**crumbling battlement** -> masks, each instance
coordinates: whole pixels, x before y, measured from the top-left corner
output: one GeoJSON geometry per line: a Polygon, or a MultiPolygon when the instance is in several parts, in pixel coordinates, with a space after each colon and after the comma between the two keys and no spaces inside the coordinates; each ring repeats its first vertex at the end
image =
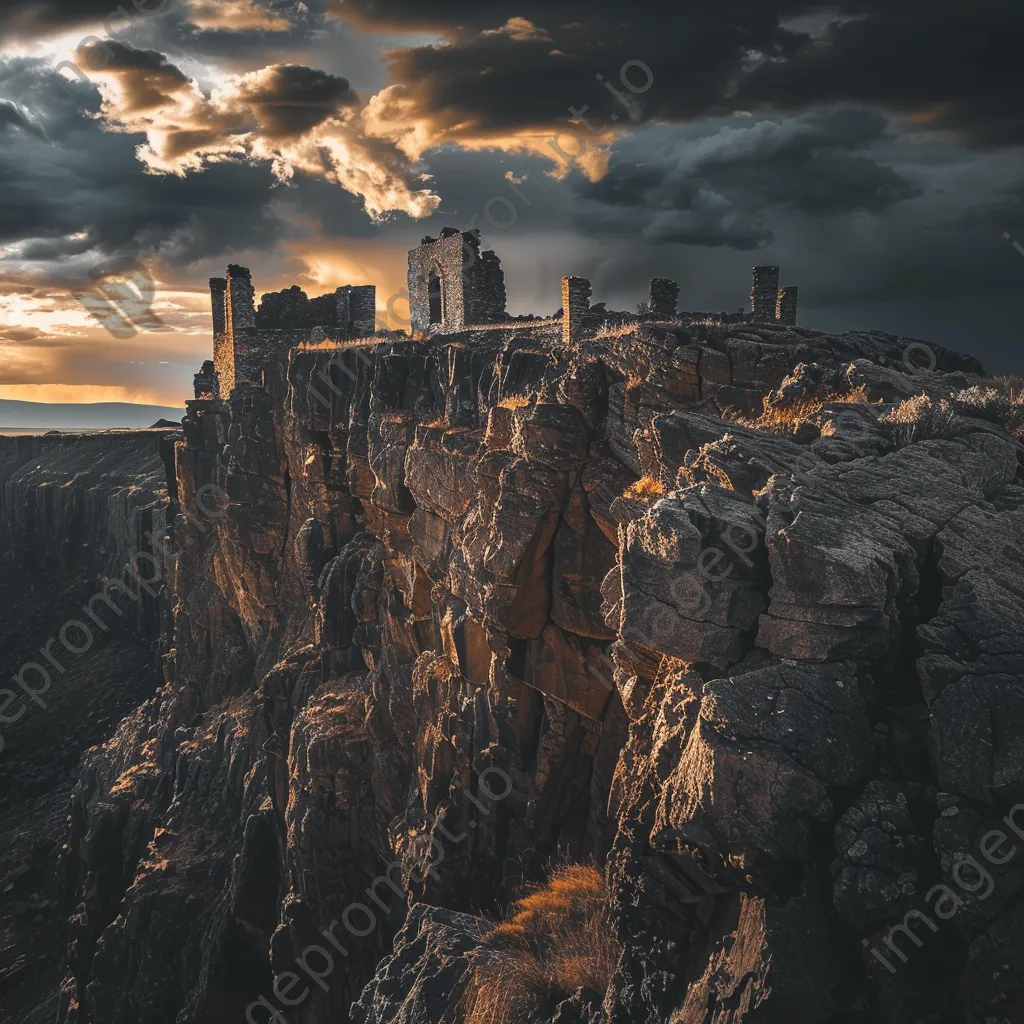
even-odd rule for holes
{"type": "MultiPolygon", "coordinates": [[[[258,383],[270,362],[283,357],[290,348],[305,342],[319,342],[328,334],[341,340],[372,334],[375,324],[375,286],[343,286],[330,293],[311,300],[297,284],[276,293],[264,293],[256,309],[250,269],[230,264],[225,278],[210,278],[214,342],[213,381],[219,398],[228,399],[237,383],[258,383]]],[[[202,385],[207,388],[211,380],[204,366],[202,385]]],[[[197,379],[197,399],[200,383],[197,379]]]]}
{"type": "Polygon", "coordinates": [[[794,286],[779,288],[780,269],[778,266],[756,266],[752,272],[751,309],[750,319],[757,322],[769,322],[776,321],[788,326],[796,326],[798,307],[798,288],[794,286]]]}
{"type": "Polygon", "coordinates": [[[261,330],[276,329],[292,330],[306,328],[323,327],[340,337],[347,337],[372,334],[375,323],[375,286],[345,286],[311,300],[297,284],[290,287],[279,292],[263,294],[255,316],[256,327],[261,330]]]}
{"type": "Polygon", "coordinates": [[[480,252],[480,236],[477,230],[461,232],[453,228],[444,228],[439,238],[425,237],[420,246],[410,251],[408,261],[408,289],[412,329],[419,332],[450,333],[461,330],[468,325],[499,322],[507,318],[504,276],[499,259],[493,251],[480,252]]]}
{"type": "MultiPolygon", "coordinates": [[[[680,285],[668,278],[651,279],[649,296],[636,313],[608,310],[603,302],[591,303],[592,285],[585,277],[562,277],[562,307],[555,317],[508,316],[505,283],[499,258],[492,250],[482,251],[479,231],[444,228],[437,239],[429,236],[407,254],[411,335],[464,336],[469,343],[477,332],[507,331],[539,341],[560,330],[564,346],[582,344],[646,321],[679,325],[738,325],[751,322],[796,327],[798,288],[779,288],[778,266],[754,267],[750,314],[679,312],[680,285]]],[[[226,401],[238,383],[261,383],[272,364],[281,364],[292,347],[352,347],[358,343],[373,344],[382,337],[405,338],[406,332],[377,331],[375,286],[341,286],[334,291],[311,299],[298,285],[262,295],[257,309],[249,269],[231,264],[225,277],[210,279],[214,342],[213,372],[205,368],[196,379],[197,400],[213,393],[226,401]]]]}

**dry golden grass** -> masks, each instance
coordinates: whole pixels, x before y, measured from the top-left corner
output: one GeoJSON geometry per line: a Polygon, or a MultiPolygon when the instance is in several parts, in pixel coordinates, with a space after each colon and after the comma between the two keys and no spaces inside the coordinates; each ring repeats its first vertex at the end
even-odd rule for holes
{"type": "Polygon", "coordinates": [[[530,406],[533,400],[526,396],[512,395],[504,398],[498,403],[498,407],[509,410],[513,410],[530,406]]]}
{"type": "Polygon", "coordinates": [[[787,403],[772,400],[772,394],[763,399],[761,415],[750,416],[735,409],[725,409],[721,417],[745,426],[782,436],[792,436],[801,425],[819,415],[827,404],[843,403],[867,404],[868,400],[865,387],[859,387],[848,392],[833,392],[823,397],[787,403]]]}
{"type": "Polygon", "coordinates": [[[485,937],[486,950],[474,972],[466,994],[466,1024],[518,1024],[543,1017],[560,1001],[582,987],[600,1003],[616,968],[619,949],[606,915],[607,895],[602,875],[594,867],[575,865],[558,868],[545,886],[539,887],[512,905],[510,917],[493,927],[485,937]]]}
{"type": "Polygon", "coordinates": [[[983,383],[983,388],[993,390],[1005,395],[1012,401],[1019,401],[1024,399],[1024,378],[1009,376],[1005,375],[986,379],[983,383]]]}
{"type": "Polygon", "coordinates": [[[1018,440],[1024,440],[1024,382],[1020,378],[1002,377],[986,380],[980,385],[974,385],[953,395],[950,401],[954,410],[961,415],[985,420],[997,424],[1018,440]]]}
{"type": "Polygon", "coordinates": [[[325,351],[342,350],[371,347],[380,343],[383,339],[375,335],[371,335],[360,338],[337,340],[327,339],[318,342],[308,341],[299,342],[295,347],[298,351],[325,351]]]}
{"type": "Polygon", "coordinates": [[[893,410],[879,419],[879,424],[888,431],[898,449],[923,440],[955,437],[964,433],[964,422],[952,404],[944,399],[935,400],[925,395],[917,395],[903,401],[893,410]]]}
{"type": "Polygon", "coordinates": [[[627,498],[640,499],[659,496],[664,493],[664,486],[660,481],[648,476],[643,476],[628,487],[623,493],[623,497],[627,498]]]}

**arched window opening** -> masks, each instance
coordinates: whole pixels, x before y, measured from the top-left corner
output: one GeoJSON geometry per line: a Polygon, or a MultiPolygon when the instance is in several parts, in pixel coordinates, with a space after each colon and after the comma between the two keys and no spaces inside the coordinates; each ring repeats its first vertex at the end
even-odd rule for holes
{"type": "Polygon", "coordinates": [[[430,269],[428,281],[429,324],[441,324],[443,319],[442,280],[438,272],[434,267],[430,269]]]}

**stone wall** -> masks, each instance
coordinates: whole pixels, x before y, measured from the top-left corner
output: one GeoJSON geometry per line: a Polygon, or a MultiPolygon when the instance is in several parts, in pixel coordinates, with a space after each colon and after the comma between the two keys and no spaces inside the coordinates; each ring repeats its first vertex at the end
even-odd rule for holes
{"type": "Polygon", "coordinates": [[[660,278],[653,278],[650,283],[650,289],[649,310],[651,314],[657,315],[672,316],[676,314],[679,295],[680,290],[678,284],[670,279],[660,278]]]}
{"type": "Polygon", "coordinates": [[[228,398],[239,379],[239,367],[245,362],[256,333],[255,320],[254,293],[249,269],[238,265],[228,265],[226,279],[225,330],[223,339],[219,345],[215,336],[215,368],[217,373],[221,397],[228,398]]]}
{"type": "Polygon", "coordinates": [[[753,268],[753,277],[751,295],[751,304],[752,318],[757,321],[770,321],[776,319],[776,307],[779,284],[780,267],[776,266],[759,266],[753,268]]]}
{"type": "Polygon", "coordinates": [[[588,314],[590,309],[591,283],[584,278],[572,276],[562,277],[562,314],[563,342],[567,344],[580,340],[587,324],[588,314]]]}
{"type": "Polygon", "coordinates": [[[375,319],[375,286],[343,286],[330,293],[311,299],[297,284],[279,292],[262,294],[260,307],[256,312],[255,325],[258,330],[292,330],[305,328],[324,327],[335,337],[354,337],[372,332],[375,319]]]}
{"type": "Polygon", "coordinates": [[[776,310],[776,319],[784,325],[793,326],[797,325],[798,305],[798,289],[795,285],[780,289],[778,292],[776,310]]]}
{"type": "Polygon", "coordinates": [[[234,356],[232,347],[228,339],[226,297],[227,283],[226,278],[209,278],[211,298],[214,362],[217,375],[225,397],[229,395],[234,383],[234,356]]]}
{"type": "Polygon", "coordinates": [[[444,228],[439,238],[426,237],[420,246],[410,251],[408,261],[408,286],[412,329],[417,332],[451,333],[474,323],[492,323],[504,319],[506,298],[504,278],[498,257],[491,251],[480,252],[479,231],[460,232],[452,228],[444,228]],[[431,274],[440,282],[440,318],[431,309],[431,274]]]}
{"type": "Polygon", "coordinates": [[[262,384],[266,369],[286,361],[289,348],[307,342],[320,342],[326,339],[349,340],[372,334],[375,326],[375,286],[345,286],[311,300],[298,285],[280,291],[262,294],[259,310],[255,308],[251,273],[248,268],[231,264],[225,278],[212,278],[210,282],[214,332],[214,360],[209,374],[205,366],[196,379],[196,398],[205,397],[210,381],[215,381],[218,397],[228,401],[238,383],[262,384]]]}

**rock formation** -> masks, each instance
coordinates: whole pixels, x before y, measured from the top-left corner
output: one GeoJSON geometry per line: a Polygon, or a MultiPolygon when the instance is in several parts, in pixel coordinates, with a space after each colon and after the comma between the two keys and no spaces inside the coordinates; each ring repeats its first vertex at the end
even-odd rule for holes
{"type": "Polygon", "coordinates": [[[581,308],[570,278],[573,322],[496,320],[455,331],[324,340],[267,350],[258,380],[239,377],[226,398],[204,371],[174,454],[177,517],[165,685],[84,760],[72,805],[66,874],[72,944],[59,1017],[64,1024],[189,1024],[225,1020],[382,1024],[465,1020],[476,971],[502,961],[491,922],[558,864],[597,864],[617,958],[605,989],[551,990],[537,1021],[699,1024],[948,1021],[1011,1023],[1023,1019],[1024,757],[1015,716],[1024,713],[1024,489],[1008,401],[984,390],[982,366],[950,351],[873,332],[829,336],[777,322],[722,322],[680,314],[664,281],[654,310],[632,317],[581,308]],[[186,514],[204,487],[231,498],[213,523],[186,514]]]}

